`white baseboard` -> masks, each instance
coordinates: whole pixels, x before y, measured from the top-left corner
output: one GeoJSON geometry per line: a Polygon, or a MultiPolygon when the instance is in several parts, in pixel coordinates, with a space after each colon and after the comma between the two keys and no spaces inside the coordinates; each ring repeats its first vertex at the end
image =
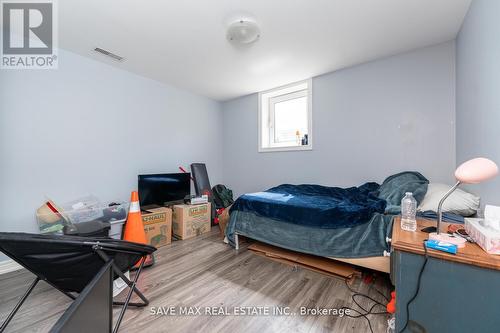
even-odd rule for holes
{"type": "Polygon", "coordinates": [[[8,260],[0,262],[0,275],[4,274],[18,270],[22,269],[23,267],[16,262],[12,260],[8,260]]]}

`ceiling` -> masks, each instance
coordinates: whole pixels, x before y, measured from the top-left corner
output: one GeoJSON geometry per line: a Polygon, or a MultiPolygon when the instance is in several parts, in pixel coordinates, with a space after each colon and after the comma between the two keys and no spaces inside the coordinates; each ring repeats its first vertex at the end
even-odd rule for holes
{"type": "Polygon", "coordinates": [[[60,47],[132,72],[218,100],[225,100],[286,84],[378,58],[454,39],[472,0],[220,0],[187,0],[169,1],[147,0],[59,0],[59,43],[60,47]],[[261,39],[248,47],[235,47],[226,40],[225,32],[228,24],[241,17],[255,19],[261,30],[261,39]],[[92,51],[97,46],[125,57],[125,62],[116,62],[92,51]]]}

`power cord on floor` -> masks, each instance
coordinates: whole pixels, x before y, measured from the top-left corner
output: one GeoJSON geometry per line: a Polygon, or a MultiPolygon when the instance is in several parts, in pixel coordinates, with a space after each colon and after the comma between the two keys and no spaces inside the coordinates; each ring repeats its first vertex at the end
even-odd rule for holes
{"type": "Polygon", "coordinates": [[[421,284],[421,278],[427,263],[428,259],[428,255],[427,248],[424,240],[424,245],[423,243],[425,257],[424,262],[421,267],[418,276],[417,282],[417,286],[413,296],[412,297],[407,303],[406,306],[406,320],[405,324],[401,330],[398,332],[400,333],[404,331],[408,325],[409,321],[410,312],[409,311],[409,307],[411,304],[416,298],[418,296],[421,284]]]}
{"type": "Polygon", "coordinates": [[[375,283],[377,279],[376,277],[373,281],[373,282],[369,288],[374,290],[380,295],[388,302],[391,300],[391,297],[386,295],[375,287],[375,283]]]}
{"type": "MultiPolygon", "coordinates": [[[[354,290],[350,287],[346,279],[344,281],[347,288],[353,293],[351,296],[352,302],[362,310],[359,310],[348,307],[342,307],[342,309],[347,309],[357,313],[356,315],[344,314],[348,317],[353,318],[358,318],[362,317],[366,319],[371,333],[373,333],[373,328],[372,330],[371,322],[368,315],[376,315],[387,314],[386,308],[386,304],[381,303],[370,296],[366,294],[361,293],[354,290]],[[366,298],[374,303],[368,310],[361,306],[356,299],[358,297],[366,298]],[[373,309],[378,306],[384,307],[384,311],[374,312],[373,309]]],[[[377,289],[373,288],[377,293],[384,297],[384,299],[388,300],[387,296],[385,295],[377,289]]]]}

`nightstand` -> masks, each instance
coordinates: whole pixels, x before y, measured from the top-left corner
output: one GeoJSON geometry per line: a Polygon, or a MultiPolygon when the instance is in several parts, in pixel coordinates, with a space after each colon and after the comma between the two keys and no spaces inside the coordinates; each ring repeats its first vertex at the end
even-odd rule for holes
{"type": "MultiPolygon", "coordinates": [[[[500,256],[489,255],[476,244],[467,243],[465,247],[458,250],[456,255],[434,250],[428,250],[428,262],[422,275],[419,294],[409,307],[410,319],[405,332],[500,332],[500,256]]],[[[401,229],[399,216],[394,219],[391,262],[392,277],[396,287],[396,332],[402,329],[406,321],[406,305],[416,291],[419,272],[424,262],[425,254],[423,242],[428,238],[428,234],[420,231],[423,227],[436,226],[436,221],[417,219],[417,232],[409,232],[401,229]]],[[[449,223],[442,223],[441,231],[446,232],[449,223]]]]}

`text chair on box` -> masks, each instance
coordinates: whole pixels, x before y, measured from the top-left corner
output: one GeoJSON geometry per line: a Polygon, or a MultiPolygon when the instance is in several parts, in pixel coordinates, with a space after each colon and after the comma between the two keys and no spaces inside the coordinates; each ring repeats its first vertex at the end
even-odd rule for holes
{"type": "Polygon", "coordinates": [[[78,298],[73,293],[81,293],[85,288],[99,273],[105,265],[110,265],[115,278],[120,277],[127,284],[130,289],[124,302],[113,301],[113,305],[121,305],[122,309],[112,332],[117,332],[128,306],[142,307],[148,305],[150,301],[135,287],[142,270],[146,256],[151,254],[157,249],[151,246],[119,240],[103,238],[97,238],[19,233],[8,233],[0,232],[0,250],[12,259],[34,274],[36,278],[4,322],[0,328],[2,333],[26,299],[40,280],[44,281],[74,300],[78,298]],[[140,261],[140,265],[132,282],[123,273],[133,268],[135,264],[140,261]],[[143,302],[137,303],[129,302],[134,292],[143,302]]]}

